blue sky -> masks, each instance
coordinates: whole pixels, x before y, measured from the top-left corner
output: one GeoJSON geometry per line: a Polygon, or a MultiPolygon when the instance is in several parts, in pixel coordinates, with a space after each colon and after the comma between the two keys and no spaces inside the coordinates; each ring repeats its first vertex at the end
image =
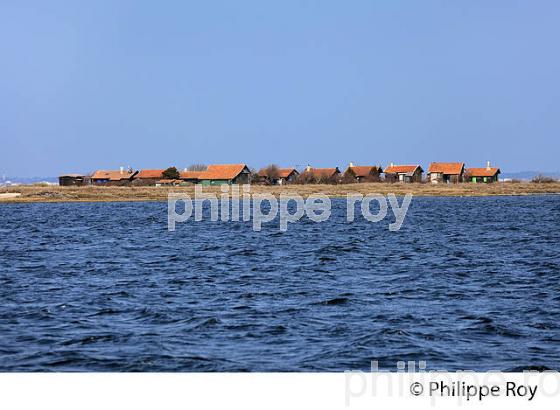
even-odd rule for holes
{"type": "Polygon", "coordinates": [[[470,166],[483,166],[488,159],[508,172],[527,170],[558,171],[560,124],[560,55],[558,51],[560,3],[556,1],[274,1],[50,1],[0,0],[0,174],[24,176],[46,176],[131,165],[136,168],[183,167],[193,163],[246,163],[256,168],[273,162],[282,165],[345,166],[350,160],[358,164],[419,163],[427,166],[430,161],[464,161],[470,166]]]}

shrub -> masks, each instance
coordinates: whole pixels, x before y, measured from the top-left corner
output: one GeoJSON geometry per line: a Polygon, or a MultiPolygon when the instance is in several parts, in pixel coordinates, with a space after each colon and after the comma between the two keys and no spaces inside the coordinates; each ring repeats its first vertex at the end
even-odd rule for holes
{"type": "Polygon", "coordinates": [[[255,170],[251,170],[252,174],[252,179],[253,183],[257,184],[266,185],[272,185],[276,183],[279,179],[280,175],[278,166],[272,163],[262,170],[262,172],[258,172],[255,170]]]}
{"type": "Polygon", "coordinates": [[[180,174],[176,167],[169,167],[162,173],[163,179],[180,179],[180,174]]]}
{"type": "Polygon", "coordinates": [[[375,175],[369,174],[368,175],[364,177],[363,181],[366,182],[381,182],[381,178],[379,175],[375,175]]]}
{"type": "Polygon", "coordinates": [[[267,166],[264,171],[265,176],[270,180],[275,180],[279,178],[279,168],[276,164],[272,164],[268,166],[267,166]]]}
{"type": "Polygon", "coordinates": [[[297,184],[311,184],[318,183],[316,179],[311,173],[307,172],[303,172],[299,175],[298,175],[294,182],[297,184]]]}
{"type": "Polygon", "coordinates": [[[345,172],[340,179],[340,182],[343,184],[347,184],[356,183],[356,180],[354,176],[351,172],[345,172]]]}
{"type": "Polygon", "coordinates": [[[557,181],[553,178],[545,176],[541,174],[539,174],[534,177],[531,182],[536,183],[553,183],[557,181]]]}
{"type": "Polygon", "coordinates": [[[331,177],[326,176],[322,176],[318,178],[317,183],[324,184],[329,184],[333,185],[334,184],[338,184],[340,181],[340,176],[338,175],[334,175],[336,176],[329,176],[331,177]]]}
{"type": "Polygon", "coordinates": [[[188,172],[189,171],[205,171],[207,170],[207,166],[204,164],[193,164],[187,167],[188,172]]]}
{"type": "Polygon", "coordinates": [[[268,184],[268,180],[260,175],[259,174],[259,173],[254,170],[251,170],[251,184],[258,185],[266,185],[268,184]]]}

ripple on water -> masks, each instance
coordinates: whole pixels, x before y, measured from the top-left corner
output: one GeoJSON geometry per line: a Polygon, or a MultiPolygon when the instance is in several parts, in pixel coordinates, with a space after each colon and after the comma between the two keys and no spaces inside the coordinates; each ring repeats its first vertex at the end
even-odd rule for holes
{"type": "Polygon", "coordinates": [[[395,370],[398,361],[425,360],[429,369],[468,370],[502,369],[507,371],[560,369],[560,260],[557,247],[560,239],[560,196],[477,198],[414,198],[401,232],[389,232],[386,221],[375,225],[358,218],[351,224],[345,221],[346,203],[334,198],[331,218],[320,225],[307,220],[289,226],[287,232],[277,232],[278,221],[264,225],[260,234],[252,231],[250,222],[207,222],[178,224],[176,232],[166,231],[166,203],[12,204],[0,206],[0,371],[342,371],[350,369],[368,370],[374,360],[383,368],[395,370]]]}

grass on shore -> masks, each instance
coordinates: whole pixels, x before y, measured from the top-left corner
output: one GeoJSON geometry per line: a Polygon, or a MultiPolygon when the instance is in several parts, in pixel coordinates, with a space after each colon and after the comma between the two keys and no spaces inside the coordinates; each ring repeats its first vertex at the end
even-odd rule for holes
{"type": "MultiPolygon", "coordinates": [[[[298,194],[306,197],[312,194],[323,194],[333,197],[345,197],[347,193],[353,193],[368,194],[377,193],[385,195],[389,193],[400,195],[410,193],[416,196],[474,196],[556,194],[560,193],[560,182],[541,184],[528,182],[518,183],[475,184],[471,183],[436,185],[432,184],[372,183],[329,185],[320,184],[273,186],[251,186],[251,193],[269,193],[277,196],[281,194],[298,194]]],[[[165,201],[169,192],[194,195],[194,186],[180,187],[101,187],[97,186],[77,187],[43,186],[23,185],[22,186],[0,187],[0,193],[22,193],[18,198],[0,198],[0,202],[105,202],[128,201],[165,201]]],[[[220,194],[220,187],[203,187],[203,192],[220,194]]]]}

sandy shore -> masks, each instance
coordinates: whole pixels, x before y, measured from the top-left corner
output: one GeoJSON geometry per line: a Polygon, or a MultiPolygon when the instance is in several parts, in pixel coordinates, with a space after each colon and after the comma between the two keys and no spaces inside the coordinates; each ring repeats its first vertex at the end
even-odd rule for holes
{"type": "MultiPolygon", "coordinates": [[[[410,193],[416,196],[473,196],[555,194],[560,194],[560,182],[540,184],[528,183],[518,183],[473,184],[468,183],[452,185],[367,183],[360,184],[326,185],[251,186],[251,193],[270,193],[274,195],[285,194],[299,194],[306,197],[312,194],[322,193],[332,197],[345,197],[347,193],[356,193],[367,194],[374,193],[385,194],[392,193],[399,195],[410,193]]],[[[194,195],[194,187],[101,187],[13,186],[0,188],[0,203],[15,202],[92,202],[145,201],[165,201],[169,192],[184,193],[194,195]],[[3,195],[1,194],[22,194],[20,195],[3,195]]],[[[220,187],[203,187],[203,192],[209,192],[220,193],[220,187]]]]}

